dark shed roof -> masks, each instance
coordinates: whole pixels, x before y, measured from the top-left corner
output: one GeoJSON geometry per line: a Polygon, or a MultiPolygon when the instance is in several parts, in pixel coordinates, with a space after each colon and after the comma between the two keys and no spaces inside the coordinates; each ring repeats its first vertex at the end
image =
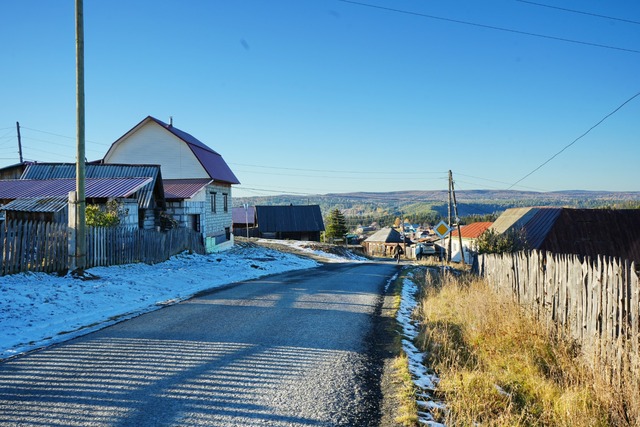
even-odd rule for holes
{"type": "Polygon", "coordinates": [[[282,206],[255,206],[258,225],[261,232],[317,232],[325,230],[324,224],[319,205],[307,205],[301,206],[286,205],[282,206]]]}
{"type": "Polygon", "coordinates": [[[500,233],[513,229],[524,229],[529,249],[538,249],[560,254],[572,254],[590,257],[594,259],[599,255],[625,259],[640,264],[640,209],[617,210],[613,209],[585,209],[538,207],[508,209],[499,217],[491,228],[500,233]]]}
{"type": "MultiPolygon", "coordinates": [[[[156,202],[160,207],[164,208],[164,191],[162,185],[162,179],[159,165],[115,164],[87,163],[85,167],[86,178],[104,178],[108,179],[115,178],[151,178],[150,182],[138,190],[137,196],[139,208],[144,209],[149,209],[153,208],[153,197],[155,194],[156,202]]],[[[75,163],[35,163],[27,166],[21,178],[25,180],[41,180],[64,179],[75,178],[76,172],[76,167],[75,163]]]]}
{"type": "Polygon", "coordinates": [[[634,261],[640,265],[640,209],[617,210],[611,209],[573,209],[563,208],[559,214],[554,225],[538,248],[556,253],[568,253],[588,256],[595,259],[598,255],[609,256],[634,261]]]}

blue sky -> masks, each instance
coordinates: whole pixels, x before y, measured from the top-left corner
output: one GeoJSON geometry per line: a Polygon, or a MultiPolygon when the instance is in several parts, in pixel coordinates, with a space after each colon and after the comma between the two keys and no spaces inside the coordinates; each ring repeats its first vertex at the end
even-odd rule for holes
{"type": "MultiPolygon", "coordinates": [[[[576,139],[640,91],[640,3],[632,1],[561,0],[532,2],[515,0],[464,1],[438,0],[362,0],[359,4],[337,0],[268,0],[111,1],[85,0],[86,149],[89,160],[102,158],[111,143],[148,115],[170,121],[222,154],[242,183],[233,191],[236,196],[269,195],[281,193],[318,194],[356,191],[447,190],[447,171],[452,169],[457,189],[586,190],[640,191],[640,95],[632,100],[581,139],[576,139]],[[567,146],[565,150],[527,178],[522,179],[567,146]]],[[[24,158],[39,161],[75,161],[75,74],[74,1],[6,0],[1,3],[0,50],[0,167],[18,162],[15,122],[21,123],[24,158]]]]}

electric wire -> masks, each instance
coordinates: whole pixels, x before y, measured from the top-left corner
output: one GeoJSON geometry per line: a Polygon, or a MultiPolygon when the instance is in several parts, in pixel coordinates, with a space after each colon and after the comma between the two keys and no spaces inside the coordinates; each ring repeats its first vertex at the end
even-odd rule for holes
{"type": "Polygon", "coordinates": [[[640,50],[625,48],[566,38],[541,34],[495,26],[448,18],[422,13],[394,8],[381,6],[350,0],[338,0],[342,2],[398,13],[422,17],[437,20],[471,26],[488,29],[535,37],[583,45],[632,53],[640,54],[640,50]]]}
{"type": "Polygon", "coordinates": [[[546,4],[539,3],[531,1],[523,0],[516,0],[516,1],[533,5],[538,6],[569,12],[573,13],[580,14],[601,18],[623,22],[640,25],[640,22],[632,20],[603,15],[572,9],[565,8],[546,4]]]}
{"type": "Polygon", "coordinates": [[[625,101],[615,109],[604,117],[594,125],[592,126],[585,132],[564,147],[556,153],[533,170],[524,176],[506,189],[510,189],[512,188],[536,172],[578,141],[581,139],[602,123],[607,119],[616,113],[626,105],[640,95],[640,91],[634,95],[625,101]]]}

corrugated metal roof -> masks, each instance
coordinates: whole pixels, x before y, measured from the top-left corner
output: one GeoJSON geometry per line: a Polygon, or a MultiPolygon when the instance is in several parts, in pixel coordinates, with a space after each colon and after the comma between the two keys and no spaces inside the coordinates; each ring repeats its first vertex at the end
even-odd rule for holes
{"type": "Polygon", "coordinates": [[[319,205],[305,205],[301,206],[286,205],[282,206],[255,206],[258,226],[261,233],[282,232],[305,232],[324,231],[325,229],[319,205]]]}
{"type": "Polygon", "coordinates": [[[392,228],[388,227],[384,227],[365,240],[365,242],[374,243],[402,243],[404,242],[403,238],[400,233],[396,230],[392,228]]]}
{"type": "MultiPolygon", "coordinates": [[[[33,198],[56,197],[67,197],[69,192],[76,190],[76,184],[75,179],[26,180],[4,180],[0,181],[0,199],[16,199],[33,198]]],[[[85,194],[87,198],[108,198],[129,197],[141,188],[151,182],[152,178],[87,178],[86,183],[85,194]]]]}
{"type": "Polygon", "coordinates": [[[38,212],[57,212],[63,209],[68,205],[68,198],[30,198],[28,199],[17,199],[1,207],[0,210],[7,211],[38,212]]]}
{"type": "Polygon", "coordinates": [[[189,144],[190,148],[209,175],[211,177],[215,180],[231,184],[237,184],[241,183],[233,173],[222,157],[222,156],[216,153],[212,150],[208,150],[192,144],[189,144]]]}
{"type": "Polygon", "coordinates": [[[156,118],[149,116],[148,118],[161,126],[186,143],[212,179],[231,184],[238,184],[240,183],[220,154],[215,151],[188,133],[181,130],[156,118]]]}
{"type": "Polygon", "coordinates": [[[504,211],[496,220],[490,228],[492,230],[499,234],[501,234],[512,228],[519,228],[531,218],[535,213],[530,206],[523,208],[511,208],[504,211]]]}
{"type": "MultiPolygon", "coordinates": [[[[150,182],[138,190],[136,197],[138,200],[138,204],[141,209],[149,209],[154,207],[153,203],[154,189],[158,200],[163,197],[161,174],[159,165],[115,164],[86,164],[85,169],[86,178],[151,178],[150,182]]],[[[76,167],[75,163],[37,163],[28,165],[23,174],[21,179],[34,180],[42,180],[75,178],[76,167]]],[[[164,204],[162,199],[157,201],[160,206],[164,204]]]]}
{"type": "MultiPolygon", "coordinates": [[[[461,235],[464,238],[474,239],[479,237],[483,233],[494,223],[490,222],[476,222],[469,224],[460,226],[461,235]]],[[[451,234],[453,238],[458,236],[458,231],[455,227],[451,234]]]]}
{"type": "Polygon", "coordinates": [[[556,221],[562,210],[562,208],[537,208],[531,209],[534,213],[523,226],[526,234],[526,240],[528,248],[533,249],[538,249],[549,233],[554,226],[556,221]]]}
{"type": "Polygon", "coordinates": [[[165,179],[163,183],[165,195],[165,199],[170,200],[187,199],[191,198],[204,187],[205,187],[214,181],[210,179],[165,179]]]}

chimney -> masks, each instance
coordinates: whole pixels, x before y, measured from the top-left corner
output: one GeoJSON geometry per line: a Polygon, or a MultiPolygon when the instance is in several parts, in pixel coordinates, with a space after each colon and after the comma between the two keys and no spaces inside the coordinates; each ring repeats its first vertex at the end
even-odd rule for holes
{"type": "Polygon", "coordinates": [[[170,116],[170,121],[169,126],[172,127],[173,127],[173,118],[174,117],[170,116]]]}

